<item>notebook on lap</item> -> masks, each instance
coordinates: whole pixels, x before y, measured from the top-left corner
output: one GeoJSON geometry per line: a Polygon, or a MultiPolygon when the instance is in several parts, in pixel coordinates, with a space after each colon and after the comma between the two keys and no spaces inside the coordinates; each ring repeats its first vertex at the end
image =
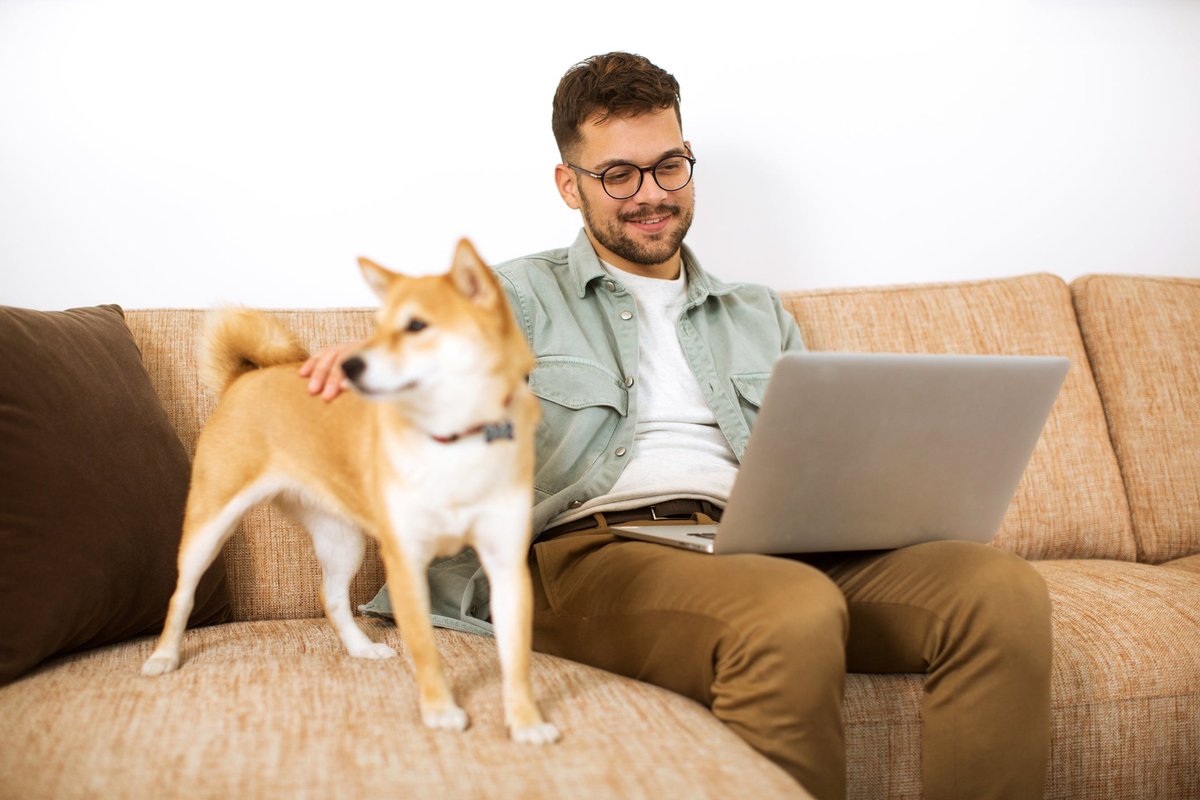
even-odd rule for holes
{"type": "Polygon", "coordinates": [[[1069,368],[1069,360],[1059,357],[879,354],[822,352],[786,354],[776,363],[721,522],[717,525],[614,526],[616,534],[711,553],[803,553],[894,548],[946,538],[988,542],[998,530],[1069,368]]]}

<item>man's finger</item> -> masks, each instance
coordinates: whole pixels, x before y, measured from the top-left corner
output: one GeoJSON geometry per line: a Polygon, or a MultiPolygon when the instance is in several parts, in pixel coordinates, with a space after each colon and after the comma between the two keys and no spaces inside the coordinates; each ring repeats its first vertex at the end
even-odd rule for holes
{"type": "Polygon", "coordinates": [[[324,392],[331,383],[331,376],[336,371],[336,380],[332,381],[335,386],[341,380],[340,369],[337,364],[341,353],[339,348],[325,348],[312,359],[313,363],[309,371],[310,375],[308,390],[311,394],[318,394],[324,392]]]}

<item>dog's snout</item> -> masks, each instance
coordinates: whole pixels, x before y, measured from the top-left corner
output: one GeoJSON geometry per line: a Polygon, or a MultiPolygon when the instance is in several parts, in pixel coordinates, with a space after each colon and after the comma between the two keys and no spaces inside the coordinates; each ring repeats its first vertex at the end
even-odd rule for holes
{"type": "Polygon", "coordinates": [[[343,372],[349,380],[354,381],[366,370],[367,365],[364,359],[358,356],[354,356],[345,360],[341,366],[343,372]]]}

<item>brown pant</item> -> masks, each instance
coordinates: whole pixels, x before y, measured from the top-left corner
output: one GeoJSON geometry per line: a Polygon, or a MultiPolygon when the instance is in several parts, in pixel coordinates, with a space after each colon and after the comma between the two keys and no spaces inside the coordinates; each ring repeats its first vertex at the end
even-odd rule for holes
{"type": "Polygon", "coordinates": [[[747,555],[708,556],[654,544],[619,539],[604,528],[569,533],[535,545],[531,563],[535,579],[534,648],[662,686],[701,702],[746,741],[778,764],[818,798],[843,798],[846,793],[845,754],[841,719],[844,673],[926,673],[922,718],[922,774],[926,798],[1041,798],[1043,793],[1050,734],[1049,682],[1051,647],[1049,598],[1042,578],[1018,556],[966,541],[929,543],[892,551],[825,555],[803,559],[747,555]]]}

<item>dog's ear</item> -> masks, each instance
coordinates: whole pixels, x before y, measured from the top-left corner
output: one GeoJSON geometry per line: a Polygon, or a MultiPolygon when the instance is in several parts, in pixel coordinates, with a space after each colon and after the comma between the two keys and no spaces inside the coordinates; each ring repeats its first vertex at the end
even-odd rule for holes
{"type": "Polygon", "coordinates": [[[481,305],[489,305],[495,302],[500,290],[494,276],[482,260],[469,240],[463,237],[458,243],[449,275],[458,291],[469,299],[481,305]]]}
{"type": "Polygon", "coordinates": [[[387,291],[392,282],[397,276],[383,267],[364,257],[359,257],[358,262],[363,275],[367,283],[381,300],[386,300],[387,291]]]}

